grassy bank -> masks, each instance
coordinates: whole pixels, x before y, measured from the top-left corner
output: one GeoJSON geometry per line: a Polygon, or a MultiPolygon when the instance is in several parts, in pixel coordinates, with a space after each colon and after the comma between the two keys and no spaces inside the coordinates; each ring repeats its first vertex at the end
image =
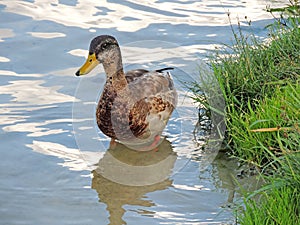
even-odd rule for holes
{"type": "Polygon", "coordinates": [[[253,36],[244,37],[240,30],[234,33],[235,43],[225,56],[221,53],[213,57],[212,67],[225,99],[226,107],[226,122],[227,134],[225,140],[226,150],[233,156],[246,163],[253,165],[259,169],[266,181],[266,185],[256,192],[245,197],[245,209],[239,216],[239,224],[300,224],[300,117],[300,29],[297,23],[300,15],[299,2],[294,2],[291,6],[284,8],[271,10],[289,14],[287,18],[278,20],[282,26],[280,29],[273,30],[267,42],[261,42],[253,36]],[[260,200],[253,200],[253,195],[258,195],[260,200]]]}

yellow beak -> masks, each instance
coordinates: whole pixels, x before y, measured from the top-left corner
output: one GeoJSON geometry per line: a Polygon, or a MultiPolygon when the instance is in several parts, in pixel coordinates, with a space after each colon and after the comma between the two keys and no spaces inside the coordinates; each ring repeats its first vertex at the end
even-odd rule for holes
{"type": "Polygon", "coordinates": [[[91,54],[89,54],[87,59],[83,66],[76,72],[76,76],[79,76],[84,75],[88,73],[96,67],[99,63],[99,62],[96,57],[95,53],[91,54]]]}

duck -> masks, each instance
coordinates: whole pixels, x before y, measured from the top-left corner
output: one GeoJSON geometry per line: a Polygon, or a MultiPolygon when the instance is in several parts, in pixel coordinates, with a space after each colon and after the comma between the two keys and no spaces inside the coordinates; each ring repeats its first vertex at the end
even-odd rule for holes
{"type": "Polygon", "coordinates": [[[136,69],[124,72],[120,47],[118,42],[115,37],[108,35],[101,35],[92,39],[90,43],[88,56],[84,64],[78,70],[75,74],[77,76],[82,76],[87,74],[94,69],[97,65],[102,64],[106,75],[106,81],[96,109],[96,121],[99,128],[105,135],[111,138],[111,144],[119,142],[134,150],[145,151],[157,148],[163,139],[161,136],[177,104],[177,94],[170,71],[175,68],[169,67],[154,70],[136,69]]]}

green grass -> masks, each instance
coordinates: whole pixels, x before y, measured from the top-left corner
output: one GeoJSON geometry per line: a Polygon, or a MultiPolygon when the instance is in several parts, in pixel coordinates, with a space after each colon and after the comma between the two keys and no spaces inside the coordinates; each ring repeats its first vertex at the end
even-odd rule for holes
{"type": "Polygon", "coordinates": [[[230,118],[228,132],[230,132],[232,154],[244,161],[255,164],[259,167],[264,167],[271,161],[276,160],[278,156],[294,153],[300,151],[299,147],[300,145],[299,135],[300,129],[300,87],[299,83],[290,84],[274,87],[271,97],[266,97],[260,100],[251,103],[249,99],[246,109],[241,111],[235,109],[230,114],[230,118]]]}
{"type": "Polygon", "coordinates": [[[227,54],[225,58],[217,55],[216,60],[213,64],[215,74],[224,92],[225,96],[227,96],[228,103],[233,104],[233,107],[237,109],[239,107],[244,110],[247,107],[246,102],[272,95],[272,91],[275,86],[284,84],[286,80],[297,80],[300,72],[300,41],[300,29],[297,28],[288,33],[278,35],[269,45],[262,43],[260,43],[252,37],[236,37],[236,43],[232,48],[232,54],[227,54]],[[255,46],[252,45],[254,42],[255,46]]]}
{"type": "Polygon", "coordinates": [[[245,37],[236,40],[236,44],[232,48],[233,54],[224,55],[217,55],[214,59],[212,65],[215,75],[225,99],[226,105],[226,116],[227,134],[226,145],[231,151],[233,155],[243,160],[256,165],[262,167],[273,158],[273,154],[290,152],[300,150],[296,148],[299,142],[294,143],[290,143],[289,140],[294,138],[299,132],[299,110],[300,106],[299,99],[300,55],[300,28],[295,28],[288,32],[280,33],[268,44],[260,43],[256,40],[249,43],[245,37]],[[251,130],[270,127],[270,131],[260,132],[251,132],[251,130]],[[271,132],[271,128],[277,127],[281,129],[271,132]]]}
{"type": "Polygon", "coordinates": [[[258,201],[249,197],[244,200],[245,208],[238,218],[241,225],[257,225],[261,224],[268,225],[299,225],[300,223],[300,153],[292,157],[288,156],[280,159],[282,166],[277,172],[279,173],[267,178],[270,182],[261,189],[256,192],[258,193],[251,193],[251,197],[255,194],[260,194],[260,198],[258,201]]]}
{"type": "MultiPolygon", "coordinates": [[[[284,8],[268,9],[270,13],[281,12],[281,16],[274,27],[267,42],[260,42],[254,35],[244,36],[240,29],[237,33],[233,30],[235,43],[228,49],[212,57],[212,66],[214,73],[214,79],[210,79],[206,84],[194,84],[192,89],[195,94],[195,99],[211,110],[222,113],[219,109],[213,108],[210,99],[216,99],[212,95],[205,98],[200,94],[196,93],[207,92],[209,86],[216,79],[225,101],[226,121],[226,133],[224,141],[225,150],[232,156],[237,158],[241,161],[256,166],[261,172],[262,177],[267,182],[263,187],[256,191],[245,195],[244,210],[238,214],[239,223],[243,225],[253,224],[258,225],[277,224],[281,225],[300,224],[300,84],[300,9],[298,1],[289,1],[291,5],[284,8]],[[288,19],[283,18],[287,13],[288,19]]],[[[216,90],[214,95],[220,94],[216,90]]],[[[215,90],[215,86],[210,87],[215,90]]]]}
{"type": "Polygon", "coordinates": [[[245,202],[246,207],[244,212],[240,219],[240,224],[251,225],[257,225],[261,224],[270,225],[300,225],[299,208],[299,201],[300,197],[299,193],[299,189],[291,187],[284,187],[280,189],[274,189],[270,192],[263,195],[261,204],[253,200],[249,200],[248,202],[245,202]],[[295,199],[295,201],[291,203],[291,199],[295,199]]]}

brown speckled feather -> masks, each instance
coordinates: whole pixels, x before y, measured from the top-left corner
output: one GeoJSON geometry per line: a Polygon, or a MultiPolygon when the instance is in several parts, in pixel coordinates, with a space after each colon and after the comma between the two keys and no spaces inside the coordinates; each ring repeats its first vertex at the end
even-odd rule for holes
{"type": "Polygon", "coordinates": [[[160,71],[149,72],[141,69],[142,70],[133,70],[126,73],[126,79],[128,83],[127,87],[121,90],[116,90],[114,86],[108,82],[106,84],[98,105],[96,115],[98,125],[103,133],[110,137],[124,142],[133,141],[137,138],[142,139],[146,139],[155,135],[160,135],[175,107],[176,106],[177,96],[171,77],[168,73],[165,74],[160,71]]]}

